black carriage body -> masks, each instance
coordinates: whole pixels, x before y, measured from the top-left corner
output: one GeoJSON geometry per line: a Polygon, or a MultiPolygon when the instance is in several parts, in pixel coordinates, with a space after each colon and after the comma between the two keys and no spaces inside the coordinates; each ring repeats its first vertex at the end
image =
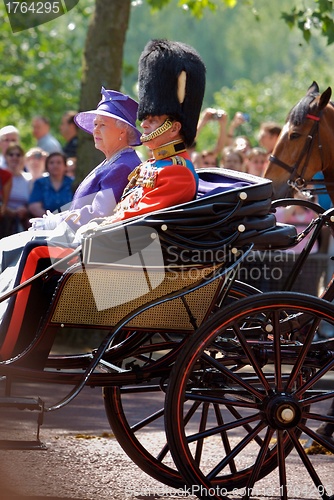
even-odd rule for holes
{"type": "MultiPolygon", "coordinates": [[[[277,223],[271,206],[272,188],[271,181],[242,173],[220,169],[200,170],[199,194],[197,200],[109,226],[99,226],[85,235],[82,244],[82,260],[56,274],[57,284],[50,306],[37,331],[18,332],[18,342],[11,358],[0,361],[0,375],[5,376],[7,395],[13,380],[63,384],[73,386],[63,400],[46,408],[41,400],[7,398],[10,405],[43,411],[54,411],[71,402],[85,386],[102,386],[106,413],[116,438],[133,461],[154,478],[172,487],[182,487],[188,481],[210,491],[222,489],[244,488],[272,471],[278,465],[282,470],[284,460],[298,440],[302,429],[332,452],[334,446],[324,437],[320,438],[304,425],[307,418],[323,419],[328,425],[332,417],[320,417],[308,411],[308,404],[297,400],[301,395],[323,401],[333,396],[333,391],[313,390],[313,383],[333,369],[333,341],[311,344],[317,330],[319,318],[331,325],[334,314],[330,303],[302,295],[295,300],[293,294],[263,294],[252,286],[235,281],[236,269],[251,250],[282,249],[292,248],[296,241],[296,227],[277,223]],[[98,330],[102,339],[92,351],[71,355],[50,354],[56,333],[65,329],[70,332],[98,330]],[[166,393],[168,405],[132,426],[133,404],[128,411],[126,395],[166,393]],[[245,467],[234,461],[233,438],[229,438],[229,430],[238,429],[240,424],[245,431],[245,443],[255,435],[254,441],[264,453],[245,467]],[[226,474],[224,470],[211,481],[202,465],[202,444],[218,432],[222,464],[233,464],[226,474]],[[158,454],[140,440],[140,431],[160,418],[166,421],[168,437],[158,454]],[[185,437],[187,422],[199,415],[200,426],[195,435],[197,451],[193,459],[185,437]],[[241,417],[242,407],[258,410],[251,418],[241,417]],[[268,443],[277,426],[279,446],[268,443]],[[233,417],[232,422],[224,423],[223,411],[227,408],[233,417]],[[283,362],[291,370],[290,380],[281,372],[283,362]],[[256,436],[257,429],[268,428],[267,437],[256,436]],[[215,420],[213,431],[207,417],[212,409],[215,420]],[[164,461],[171,448],[174,460],[164,461]],[[286,387],[297,394],[282,394],[286,387]],[[174,422],[179,426],[174,437],[174,422]],[[191,410],[184,417],[188,404],[191,410]],[[261,458],[264,467],[257,467],[261,458]]],[[[24,313],[23,321],[29,321],[29,314],[24,313]]],[[[139,396],[137,404],[146,404],[139,396]]]]}

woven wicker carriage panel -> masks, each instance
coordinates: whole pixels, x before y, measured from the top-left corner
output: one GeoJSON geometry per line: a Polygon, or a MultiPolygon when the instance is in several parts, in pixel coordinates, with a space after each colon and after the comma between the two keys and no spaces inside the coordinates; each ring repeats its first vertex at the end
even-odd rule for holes
{"type": "MultiPolygon", "coordinates": [[[[213,270],[208,268],[187,273],[158,272],[156,276],[157,282],[161,281],[160,285],[148,292],[140,272],[96,268],[90,270],[88,274],[80,270],[69,276],[58,299],[51,321],[53,323],[112,327],[126,315],[147,302],[197,282],[213,270]],[[113,307],[105,307],[108,301],[102,298],[116,296],[119,304],[113,307]],[[130,290],[135,290],[137,297],[127,302],[130,290]],[[97,307],[97,302],[100,307],[102,302],[105,308],[97,307]],[[97,292],[103,297],[97,297],[97,292]]],[[[180,298],[176,298],[170,301],[156,306],[135,317],[127,326],[134,328],[146,328],[167,329],[193,331],[192,327],[184,305],[180,298]]],[[[185,296],[193,316],[197,319],[198,326],[203,321],[211,305],[221,281],[219,278],[197,290],[190,292],[185,296]]]]}

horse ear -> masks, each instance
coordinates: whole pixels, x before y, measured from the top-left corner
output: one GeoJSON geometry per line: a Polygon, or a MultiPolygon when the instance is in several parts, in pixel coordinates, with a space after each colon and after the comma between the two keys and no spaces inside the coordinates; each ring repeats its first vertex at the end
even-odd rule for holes
{"type": "Polygon", "coordinates": [[[318,82],[313,81],[312,85],[308,88],[307,95],[318,93],[319,93],[319,87],[317,83],[318,82]]]}
{"type": "Polygon", "coordinates": [[[319,110],[321,110],[325,108],[330,100],[332,92],[332,91],[331,87],[329,87],[321,94],[319,102],[319,110]]]}

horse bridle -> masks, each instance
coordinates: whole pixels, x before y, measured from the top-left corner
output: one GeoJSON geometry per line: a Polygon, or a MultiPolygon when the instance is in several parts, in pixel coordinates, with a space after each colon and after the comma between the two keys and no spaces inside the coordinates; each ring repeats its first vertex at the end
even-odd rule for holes
{"type": "Polygon", "coordinates": [[[318,116],[309,113],[305,116],[314,122],[305,142],[304,146],[297,160],[293,166],[291,166],[281,160],[272,154],[269,158],[269,161],[278,165],[290,173],[290,176],[287,183],[290,187],[305,196],[311,197],[316,192],[326,192],[325,187],[323,190],[309,189],[305,193],[304,189],[310,185],[324,185],[324,180],[318,179],[305,180],[304,175],[309,162],[314,141],[317,135],[319,142],[318,147],[320,152],[321,162],[321,170],[323,170],[323,155],[322,146],[320,142],[319,125],[322,113],[318,116]],[[304,161],[301,170],[299,169],[304,158],[304,161]]]}

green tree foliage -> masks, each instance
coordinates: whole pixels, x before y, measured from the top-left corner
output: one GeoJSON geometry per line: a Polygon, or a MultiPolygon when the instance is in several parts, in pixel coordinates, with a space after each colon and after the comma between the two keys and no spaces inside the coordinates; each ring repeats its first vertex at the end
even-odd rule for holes
{"type": "Polygon", "coordinates": [[[303,34],[304,39],[308,42],[311,38],[313,33],[317,31],[326,39],[328,46],[334,42],[334,4],[333,0],[315,0],[309,3],[307,7],[303,4],[299,6],[290,6],[290,10],[282,12],[282,17],[291,28],[298,27],[303,34]]]}
{"type": "Polygon", "coordinates": [[[14,124],[20,129],[24,146],[29,147],[32,143],[30,122],[32,115],[41,114],[48,116],[57,135],[61,116],[66,109],[78,109],[81,72],[82,50],[88,20],[92,12],[92,8],[79,7],[66,15],[39,27],[12,34],[9,22],[5,14],[3,4],[0,4],[0,14],[4,20],[0,32],[0,126],[7,124],[14,124]]]}
{"type": "MultiPolygon", "coordinates": [[[[131,16],[124,49],[122,90],[136,98],[137,63],[141,51],[149,38],[160,37],[181,40],[192,45],[200,52],[207,66],[207,87],[204,106],[215,106],[225,108],[231,117],[236,110],[246,110],[252,117],[247,131],[255,137],[259,122],[269,116],[281,122],[289,107],[313,79],[318,79],[322,88],[328,80],[332,57],[326,45],[333,42],[330,34],[333,27],[333,0],[282,0],[275,2],[260,0],[134,0],[131,4],[131,16]]],[[[0,14],[3,21],[0,32],[0,127],[11,122],[20,128],[25,146],[31,146],[31,117],[38,113],[47,115],[51,120],[53,132],[57,134],[61,115],[66,109],[79,109],[81,87],[86,84],[82,79],[83,69],[84,48],[88,25],[94,9],[95,0],[80,0],[77,6],[64,16],[48,23],[13,35],[2,3],[0,3],[0,14]]],[[[101,70],[85,76],[86,80],[93,79],[103,79],[105,71],[101,64],[101,70]]],[[[96,61],[104,60],[100,56],[101,47],[96,47],[96,61]]],[[[116,52],[123,54],[123,47],[115,47],[116,52]]],[[[105,30],[105,37],[113,37],[109,30],[105,30]]]]}
{"type": "MultiPolygon", "coordinates": [[[[292,28],[297,27],[302,33],[305,40],[309,41],[312,35],[316,32],[320,32],[322,36],[326,39],[328,44],[334,43],[334,0],[295,0],[294,2],[290,2],[286,10],[282,10],[282,17],[287,24],[292,28]]],[[[251,9],[256,16],[257,14],[257,7],[261,3],[257,0],[178,0],[178,6],[190,11],[197,17],[202,17],[208,8],[214,12],[222,5],[232,8],[238,5],[244,5],[251,9]]],[[[150,5],[153,11],[157,11],[168,5],[170,0],[147,0],[148,5],[150,5]]],[[[282,8],[282,1],[279,6],[282,8]]]]}
{"type": "MultiPolygon", "coordinates": [[[[296,0],[290,1],[288,5],[281,15],[284,20],[291,28],[296,27],[301,31],[305,40],[309,41],[313,33],[319,32],[326,39],[328,44],[334,43],[334,0],[296,0]]],[[[178,0],[178,6],[189,11],[195,16],[201,18],[208,9],[215,11],[219,9],[222,5],[228,7],[233,8],[237,6],[244,5],[251,9],[256,17],[260,11],[259,4],[261,7],[261,0],[178,0]]],[[[157,11],[170,4],[170,0],[147,0],[148,5],[150,5],[153,11],[157,11]]],[[[284,2],[279,2],[281,10],[284,2]]],[[[272,4],[277,2],[269,2],[272,4]]]]}

